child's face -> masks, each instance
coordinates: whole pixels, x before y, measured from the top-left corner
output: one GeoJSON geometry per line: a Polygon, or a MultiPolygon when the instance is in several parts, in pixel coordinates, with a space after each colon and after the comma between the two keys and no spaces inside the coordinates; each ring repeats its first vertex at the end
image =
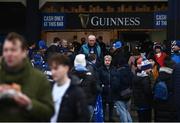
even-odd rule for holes
{"type": "Polygon", "coordinates": [[[106,57],[104,61],[105,65],[109,66],[111,64],[111,60],[107,58],[106,57]]]}

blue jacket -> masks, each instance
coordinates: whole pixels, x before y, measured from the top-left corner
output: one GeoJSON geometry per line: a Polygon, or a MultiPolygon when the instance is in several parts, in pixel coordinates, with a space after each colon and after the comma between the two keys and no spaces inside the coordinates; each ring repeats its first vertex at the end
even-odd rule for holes
{"type": "Polygon", "coordinates": [[[176,63],[180,63],[180,54],[178,53],[179,54],[176,53],[171,56],[172,60],[176,63]]]}
{"type": "Polygon", "coordinates": [[[175,90],[175,101],[177,106],[178,116],[178,121],[180,121],[180,63],[178,63],[175,68],[174,70],[173,77],[174,84],[175,90]]]}

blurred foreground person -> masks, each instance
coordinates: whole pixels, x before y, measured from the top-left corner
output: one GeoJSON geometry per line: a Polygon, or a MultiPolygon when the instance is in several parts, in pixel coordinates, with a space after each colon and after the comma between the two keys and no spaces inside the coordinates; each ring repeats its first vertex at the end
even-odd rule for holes
{"type": "Polygon", "coordinates": [[[172,48],[174,52],[174,54],[172,56],[172,60],[176,63],[180,63],[180,40],[176,41],[175,41],[172,48]]]}
{"type": "Polygon", "coordinates": [[[78,84],[76,79],[76,82],[75,79],[69,77],[68,74],[70,67],[70,61],[68,57],[64,55],[56,54],[49,59],[49,64],[51,69],[53,80],[56,82],[53,84],[52,91],[53,98],[55,109],[55,113],[53,117],[51,119],[51,123],[62,122],[82,122],[89,121],[89,113],[84,92],[77,84],[78,84]]]}
{"type": "Polygon", "coordinates": [[[138,118],[139,122],[151,122],[152,104],[152,97],[151,80],[150,75],[152,66],[150,62],[147,59],[143,58],[139,58],[137,61],[137,65],[138,69],[135,78],[134,76],[133,85],[133,90],[134,102],[137,108],[138,118]]]}
{"type": "Polygon", "coordinates": [[[3,48],[3,58],[0,64],[0,117],[0,121],[13,121],[24,122],[37,121],[35,122],[42,121],[49,121],[53,113],[53,105],[49,83],[44,75],[40,72],[32,67],[32,66],[27,58],[27,50],[26,43],[23,37],[20,35],[16,33],[9,33],[5,40],[5,42],[3,48]]]}
{"type": "Polygon", "coordinates": [[[172,59],[170,57],[166,57],[164,63],[165,66],[160,68],[159,71],[159,75],[158,79],[155,84],[154,87],[154,92],[153,90],[154,98],[154,110],[155,114],[154,117],[155,122],[173,122],[177,121],[177,114],[176,110],[175,103],[174,88],[174,83],[172,77],[173,74],[174,62],[170,60],[172,59]]]}
{"type": "Polygon", "coordinates": [[[113,109],[114,105],[113,101],[112,88],[114,83],[118,82],[117,75],[117,70],[111,65],[112,59],[113,58],[109,55],[106,55],[104,58],[104,65],[99,68],[98,73],[100,75],[98,75],[101,87],[102,87],[103,109],[104,113],[104,117],[109,117],[108,122],[112,122],[113,120],[113,116],[112,118],[113,113],[113,109]],[[108,116],[107,114],[108,111],[108,116]]]}
{"type": "Polygon", "coordinates": [[[180,121],[180,63],[176,64],[173,74],[174,90],[175,88],[174,92],[175,96],[175,102],[177,109],[178,121],[180,121]]]}

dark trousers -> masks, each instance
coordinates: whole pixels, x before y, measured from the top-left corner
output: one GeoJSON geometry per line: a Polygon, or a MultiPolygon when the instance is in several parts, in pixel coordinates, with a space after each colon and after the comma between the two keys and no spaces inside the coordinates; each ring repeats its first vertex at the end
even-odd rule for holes
{"type": "Polygon", "coordinates": [[[152,113],[152,109],[145,109],[143,110],[139,110],[137,111],[138,115],[138,118],[139,122],[151,122],[152,113]]]}
{"type": "Polygon", "coordinates": [[[104,121],[109,122],[113,122],[113,110],[114,104],[111,102],[103,102],[103,109],[104,121]]]}

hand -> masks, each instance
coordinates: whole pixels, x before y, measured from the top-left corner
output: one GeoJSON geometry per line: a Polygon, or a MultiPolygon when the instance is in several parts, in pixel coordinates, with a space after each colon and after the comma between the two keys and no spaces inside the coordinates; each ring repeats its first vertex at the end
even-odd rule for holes
{"type": "Polygon", "coordinates": [[[19,92],[16,96],[13,97],[13,98],[20,106],[28,108],[31,107],[32,104],[31,99],[24,94],[19,92]]]}
{"type": "Polygon", "coordinates": [[[0,84],[0,93],[2,93],[12,88],[11,86],[6,84],[2,84],[1,86],[0,84]]]}

